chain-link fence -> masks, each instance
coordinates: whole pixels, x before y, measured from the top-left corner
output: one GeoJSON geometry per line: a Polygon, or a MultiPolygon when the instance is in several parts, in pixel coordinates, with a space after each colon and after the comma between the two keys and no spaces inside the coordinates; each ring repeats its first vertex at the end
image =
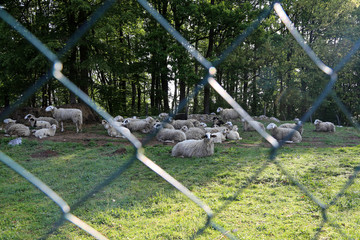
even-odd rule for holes
{"type": "MultiPolygon", "coordinates": [[[[260,24],[266,18],[274,11],[279,17],[304,51],[311,59],[329,78],[329,82],[308,112],[300,119],[304,123],[316,110],[327,96],[332,96],[335,101],[355,127],[359,128],[352,120],[351,115],[333,92],[332,89],[337,79],[337,74],[341,70],[360,47],[360,39],[356,43],[346,56],[333,68],[326,66],[305,42],[283,9],[279,2],[274,2],[260,14],[256,20],[223,52],[215,62],[208,61],[145,0],[137,1],[209,72],[197,86],[203,86],[208,84],[219,94],[247,121],[255,128],[262,137],[271,144],[272,148],[268,161],[274,163],[289,179],[322,210],[322,222],[314,238],[318,237],[325,223],[330,223],[327,214],[329,207],[333,206],[344,193],[353,183],[360,169],[360,165],[354,169],[353,175],[336,195],[330,203],[325,204],[317,198],[303,185],[283,168],[276,158],[278,150],[290,136],[279,142],[266,132],[253,123],[251,117],[223,88],[216,80],[216,67],[222,63],[260,24]]],[[[161,168],[145,155],[143,148],[147,141],[141,142],[131,134],[123,133],[121,129],[116,127],[128,140],[135,147],[135,155],[105,180],[76,202],[72,207],[55,192],[39,179],[16,162],[10,157],[0,151],[0,160],[9,167],[38,188],[49,198],[59,206],[62,212],[62,216],[45,238],[59,228],[65,221],[69,221],[98,239],[107,239],[104,235],[93,228],[72,213],[76,208],[88,200],[91,196],[110,184],[116,178],[125,172],[134,161],[139,160],[199,206],[207,215],[207,220],[205,225],[196,231],[192,238],[202,234],[204,230],[210,226],[219,231],[230,239],[237,239],[230,232],[224,229],[213,220],[214,216],[222,211],[245,189],[269,166],[265,164],[258,170],[248,180],[226,203],[215,212],[206,204],[178,181],[161,168]]],[[[0,117],[1,121],[8,116],[48,81],[54,77],[111,124],[114,124],[114,119],[76,86],[62,73],[62,63],[59,59],[69,50],[74,47],[78,40],[82,38],[87,31],[91,27],[115,4],[116,0],[109,0],[96,10],[85,24],[75,32],[64,47],[57,53],[53,53],[40,41],[4,10],[0,8],[0,17],[38,49],[53,64],[51,70],[45,75],[37,80],[35,84],[24,92],[22,96],[13,104],[1,113],[0,117]]],[[[172,116],[183,109],[187,102],[199,92],[200,88],[197,88],[187,99],[181,102],[172,116]]],[[[155,134],[147,136],[150,140],[155,134]]]]}

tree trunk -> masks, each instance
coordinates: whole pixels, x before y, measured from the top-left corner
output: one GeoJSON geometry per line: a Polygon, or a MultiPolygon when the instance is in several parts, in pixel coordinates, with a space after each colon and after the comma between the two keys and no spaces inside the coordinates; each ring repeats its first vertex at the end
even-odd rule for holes
{"type": "Polygon", "coordinates": [[[131,111],[133,115],[135,115],[135,111],[136,107],[135,109],[136,91],[136,85],[134,80],[132,80],[131,83],[131,90],[132,88],[131,95],[131,111]]]}
{"type": "Polygon", "coordinates": [[[127,109],[126,100],[127,93],[126,95],[126,81],[124,79],[120,79],[120,98],[119,96],[120,102],[120,109],[121,113],[126,113],[127,109]]]}
{"type": "Polygon", "coordinates": [[[256,73],[256,69],[254,69],[253,72],[252,90],[253,99],[252,100],[252,113],[253,115],[257,115],[257,114],[258,108],[257,110],[258,105],[258,101],[257,86],[256,73]]]}
{"type": "Polygon", "coordinates": [[[248,73],[246,72],[244,77],[243,92],[243,100],[242,98],[243,103],[243,107],[246,112],[248,109],[248,73]]]}
{"type": "MultiPolygon", "coordinates": [[[[76,48],[73,48],[71,51],[69,62],[69,79],[76,84],[77,82],[77,78],[76,63],[76,48]]],[[[76,97],[74,93],[70,91],[70,96],[69,96],[71,105],[76,103],[76,97]]]]}
{"type": "MultiPolygon", "coordinates": [[[[215,34],[213,24],[215,23],[211,23],[210,26],[208,43],[208,47],[207,52],[205,56],[207,59],[211,57],[213,50],[214,40],[214,36],[215,34]]],[[[210,112],[210,88],[209,84],[206,84],[204,88],[204,112],[205,114],[209,114],[210,112]]],[[[214,5],[214,0],[211,0],[211,5],[214,5]]]]}
{"type": "MultiPolygon", "coordinates": [[[[138,88],[137,91],[138,96],[137,99],[137,106],[138,104],[137,109],[137,113],[140,114],[141,108],[141,86],[139,83],[137,87],[138,88]]],[[[145,92],[144,95],[145,97],[145,92]]]]}

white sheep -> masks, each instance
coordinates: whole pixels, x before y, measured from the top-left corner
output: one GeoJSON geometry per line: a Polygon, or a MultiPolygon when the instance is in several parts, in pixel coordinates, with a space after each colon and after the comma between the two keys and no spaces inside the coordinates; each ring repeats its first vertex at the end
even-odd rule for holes
{"type": "Polygon", "coordinates": [[[131,133],[129,129],[127,128],[122,126],[120,122],[115,122],[116,127],[118,127],[122,132],[121,134],[117,129],[105,120],[102,120],[102,124],[107,131],[109,136],[114,137],[120,137],[125,138],[125,137],[122,133],[124,133],[126,135],[130,135],[131,133]]]}
{"type": "Polygon", "coordinates": [[[270,123],[267,127],[267,129],[271,131],[271,135],[277,140],[279,141],[289,137],[290,134],[292,134],[290,138],[285,142],[288,143],[300,143],[302,140],[301,134],[297,131],[295,129],[289,128],[280,128],[274,123],[270,123]]]}
{"type": "Polygon", "coordinates": [[[154,128],[158,129],[163,128],[171,129],[175,129],[170,123],[166,123],[156,122],[154,126],[154,128]]]}
{"type": "Polygon", "coordinates": [[[221,143],[226,140],[226,135],[229,133],[229,129],[225,128],[224,129],[220,131],[215,133],[211,133],[213,136],[214,134],[215,139],[214,137],[214,143],[221,143]]]}
{"type": "Polygon", "coordinates": [[[171,123],[174,127],[176,129],[180,129],[184,126],[188,126],[186,127],[190,128],[194,127],[194,125],[192,121],[190,120],[172,120],[171,123]]]}
{"type": "Polygon", "coordinates": [[[169,116],[169,114],[167,113],[160,113],[158,116],[159,120],[162,121],[168,118],[169,116]]]}
{"type": "Polygon", "coordinates": [[[226,134],[226,138],[230,140],[240,140],[242,139],[239,134],[238,132],[238,128],[237,125],[233,125],[232,130],[231,130],[226,134]]]}
{"type": "Polygon", "coordinates": [[[70,108],[57,108],[53,106],[49,106],[44,110],[47,112],[52,112],[53,117],[58,121],[60,122],[61,126],[61,132],[65,131],[64,130],[63,125],[63,121],[68,120],[72,120],[74,124],[75,122],[76,127],[76,131],[77,133],[82,130],[82,126],[83,122],[82,112],[80,109],[70,108]]]}
{"type": "Polygon", "coordinates": [[[202,139],[205,133],[205,131],[203,129],[195,127],[191,128],[186,127],[188,126],[184,126],[180,129],[185,133],[186,137],[186,139],[193,139],[198,140],[202,139]]]}
{"type": "Polygon", "coordinates": [[[300,134],[303,135],[303,126],[301,121],[300,120],[297,124],[295,123],[285,123],[278,126],[281,128],[289,128],[294,129],[298,126],[296,125],[299,125],[298,129],[296,130],[299,131],[300,134]]]}
{"type": "Polygon", "coordinates": [[[180,142],[186,140],[186,136],[184,132],[180,130],[163,128],[164,129],[160,129],[156,136],[156,139],[161,142],[180,142]]]}
{"type": "Polygon", "coordinates": [[[5,125],[4,129],[6,134],[12,136],[30,136],[30,131],[29,127],[25,126],[26,125],[16,123],[16,120],[14,120],[9,118],[2,121],[6,124],[5,125]]]}
{"type": "Polygon", "coordinates": [[[171,155],[174,157],[203,157],[210,156],[214,154],[214,136],[209,133],[206,133],[205,138],[201,140],[186,140],[178,143],[173,147],[171,155]]]}
{"type": "Polygon", "coordinates": [[[241,117],[239,113],[236,110],[232,109],[224,109],[220,107],[217,110],[217,111],[220,115],[223,121],[224,120],[225,122],[233,119],[233,120],[237,119],[241,117]]]}
{"type": "Polygon", "coordinates": [[[335,126],[333,123],[329,122],[322,122],[321,120],[317,119],[314,122],[315,127],[315,131],[320,132],[334,132],[336,131],[335,126]]]}
{"type": "Polygon", "coordinates": [[[55,135],[56,129],[57,128],[56,124],[52,124],[50,128],[44,128],[37,130],[33,133],[35,137],[39,138],[41,139],[46,137],[53,136],[55,135]]]}
{"type": "Polygon", "coordinates": [[[51,125],[48,121],[36,120],[35,118],[31,117],[29,120],[31,126],[35,128],[50,128],[51,126],[51,125]]]}
{"type": "Polygon", "coordinates": [[[24,118],[24,119],[28,119],[33,118],[37,121],[46,121],[50,123],[50,125],[55,124],[56,124],[58,128],[59,124],[57,120],[51,117],[35,117],[35,116],[31,114],[27,114],[24,118]]]}
{"type": "Polygon", "coordinates": [[[216,133],[216,132],[220,132],[221,131],[220,127],[205,127],[203,128],[205,132],[216,133]]]}
{"type": "Polygon", "coordinates": [[[247,122],[245,119],[242,119],[243,127],[243,131],[256,131],[254,127],[250,124],[250,122],[254,124],[254,125],[258,125],[258,127],[265,131],[265,129],[264,125],[260,122],[254,120],[254,121],[247,122]]]}
{"type": "Polygon", "coordinates": [[[152,129],[154,125],[156,122],[152,117],[148,117],[145,119],[125,119],[123,123],[123,127],[124,126],[130,130],[132,132],[136,132],[149,133],[152,129]]]}
{"type": "Polygon", "coordinates": [[[200,122],[196,119],[188,119],[189,121],[193,123],[194,127],[199,127],[200,126],[200,122]]]}
{"type": "Polygon", "coordinates": [[[121,116],[119,115],[115,117],[114,120],[114,121],[119,122],[123,122],[124,120],[125,119],[121,116]]]}

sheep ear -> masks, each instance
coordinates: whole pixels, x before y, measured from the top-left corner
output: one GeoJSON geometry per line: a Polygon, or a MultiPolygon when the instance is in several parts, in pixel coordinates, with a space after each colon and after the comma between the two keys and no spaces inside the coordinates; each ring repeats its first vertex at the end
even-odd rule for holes
{"type": "Polygon", "coordinates": [[[210,134],[210,137],[215,138],[218,136],[212,134],[211,136],[210,134]]]}

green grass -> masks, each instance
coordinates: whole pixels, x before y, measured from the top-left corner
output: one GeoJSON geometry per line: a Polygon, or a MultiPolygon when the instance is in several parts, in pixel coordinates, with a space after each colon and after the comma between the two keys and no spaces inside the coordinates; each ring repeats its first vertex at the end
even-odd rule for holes
{"type": "MultiPolygon", "coordinates": [[[[360,165],[360,156],[359,133],[352,128],[338,128],[335,134],[313,132],[313,126],[306,123],[303,142],[296,145],[286,145],[278,151],[275,163],[269,160],[270,149],[268,144],[255,133],[239,132],[243,140],[216,144],[214,156],[203,158],[173,158],[170,154],[172,147],[160,144],[146,146],[144,154],[189,189],[215,212],[214,222],[239,239],[310,239],[316,235],[320,239],[344,239],[348,237],[359,240],[360,212],[360,183],[358,178],[354,178],[354,169],[360,165]],[[328,205],[350,179],[355,181],[327,212],[328,220],[320,230],[323,220],[321,209],[311,198],[328,205]],[[304,186],[308,192],[300,190],[299,185],[304,186]],[[292,182],[289,177],[297,181],[292,182]]],[[[80,204],[72,213],[111,239],[190,239],[207,221],[206,215],[202,209],[139,161],[135,160],[130,167],[108,185],[80,204]]],[[[0,138],[0,149],[56,191],[71,207],[130,160],[134,152],[133,148],[122,139],[103,144],[97,139],[81,142],[68,142],[37,141],[26,138],[21,146],[11,147],[7,145],[9,138],[0,138]],[[53,153],[44,158],[38,153],[53,153]]],[[[0,164],[0,239],[38,239],[45,235],[60,218],[61,214],[60,208],[36,188],[3,164],[0,164]]],[[[50,235],[48,239],[93,239],[90,235],[69,222],[65,222],[58,230],[50,235]]],[[[197,239],[224,239],[221,233],[209,226],[197,239]]],[[[94,127],[85,131],[103,134],[100,127],[94,127]]]]}

